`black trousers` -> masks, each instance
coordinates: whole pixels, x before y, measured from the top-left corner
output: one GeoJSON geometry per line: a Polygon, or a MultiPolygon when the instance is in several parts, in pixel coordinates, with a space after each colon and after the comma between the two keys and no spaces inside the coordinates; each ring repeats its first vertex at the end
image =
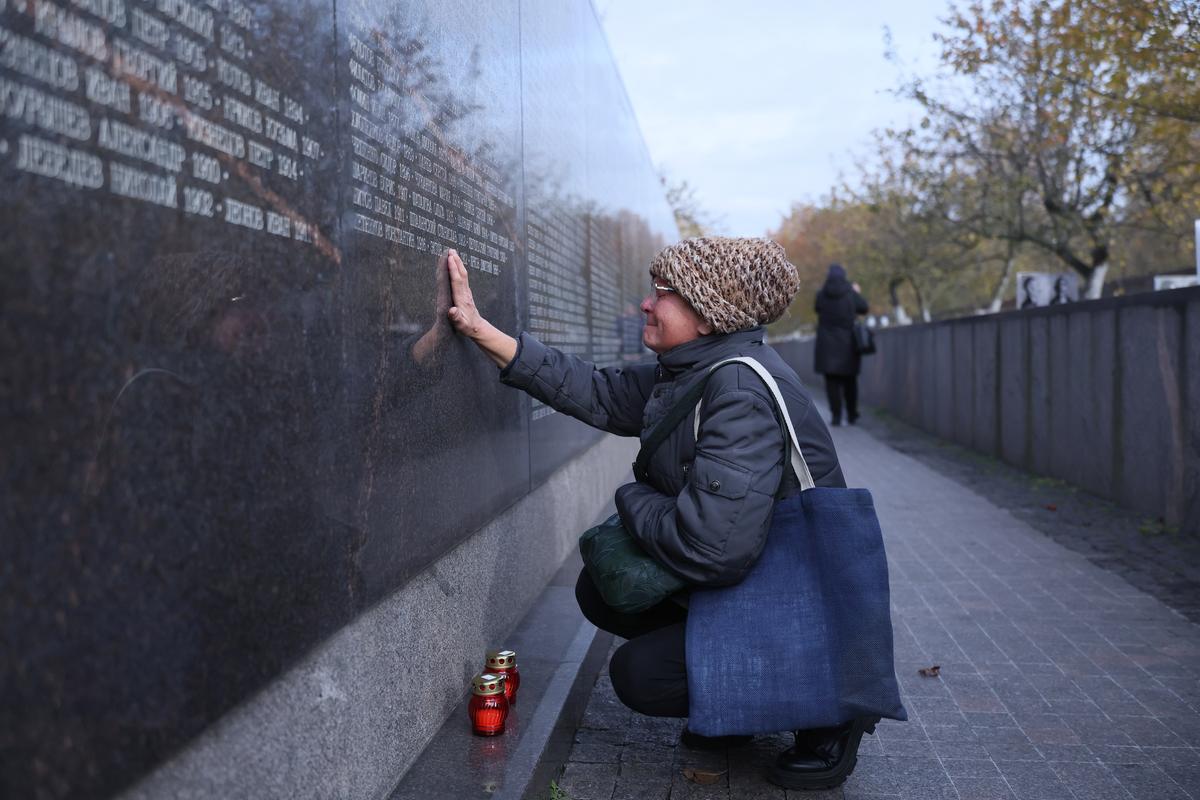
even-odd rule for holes
{"type": "Polygon", "coordinates": [[[859,417],[858,408],[857,375],[839,375],[825,374],[825,381],[827,397],[833,423],[840,423],[842,417],[843,401],[844,396],[848,421],[852,423],[859,417]]]}
{"type": "Polygon", "coordinates": [[[644,715],[666,717],[686,717],[688,713],[688,698],[685,653],[685,632],[686,610],[669,599],[639,614],[626,614],[614,611],[604,601],[586,571],[582,569],[576,585],[576,597],[584,616],[597,627],[629,640],[615,651],[609,665],[609,672],[615,692],[623,704],[644,715]]]}

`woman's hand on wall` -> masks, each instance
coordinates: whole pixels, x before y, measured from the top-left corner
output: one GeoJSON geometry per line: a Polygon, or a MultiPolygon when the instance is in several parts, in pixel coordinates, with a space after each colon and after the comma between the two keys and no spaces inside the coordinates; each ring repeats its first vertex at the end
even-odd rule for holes
{"type": "Polygon", "coordinates": [[[482,316],[476,306],[470,286],[467,268],[455,250],[448,250],[446,262],[452,296],[452,304],[447,313],[447,317],[457,332],[468,337],[487,354],[492,361],[502,368],[508,365],[518,352],[516,339],[498,330],[482,316]]]}
{"type": "Polygon", "coordinates": [[[447,313],[448,318],[458,332],[473,339],[481,328],[487,324],[475,305],[466,267],[457,252],[452,249],[445,254],[452,296],[451,305],[447,313]]]}

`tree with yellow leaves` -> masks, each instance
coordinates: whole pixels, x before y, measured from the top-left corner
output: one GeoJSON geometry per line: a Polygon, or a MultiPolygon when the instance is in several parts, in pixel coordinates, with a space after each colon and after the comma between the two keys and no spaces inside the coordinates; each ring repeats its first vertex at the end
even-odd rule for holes
{"type": "MultiPolygon", "coordinates": [[[[952,221],[987,237],[1039,247],[1082,276],[1088,297],[1097,297],[1124,228],[1139,227],[1177,238],[1191,233],[1180,222],[1196,205],[1198,143],[1196,93],[1200,54],[1195,4],[1178,0],[994,0],[952,8],[946,33],[939,35],[943,63],[953,74],[935,90],[928,82],[913,81],[907,92],[926,109],[925,128],[900,134],[914,157],[931,166],[926,170],[962,176],[976,188],[974,200],[942,203],[952,221]],[[985,192],[1001,202],[983,202],[985,192]]],[[[950,183],[933,188],[946,202],[961,186],[950,183]]]]}

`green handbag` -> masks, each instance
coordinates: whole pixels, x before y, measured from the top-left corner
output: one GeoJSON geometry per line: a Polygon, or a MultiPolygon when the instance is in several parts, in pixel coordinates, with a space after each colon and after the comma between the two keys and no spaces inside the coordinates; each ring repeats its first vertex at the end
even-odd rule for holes
{"type": "MultiPolygon", "coordinates": [[[[620,613],[637,613],[650,608],[687,586],[685,581],[665,567],[645,551],[614,514],[602,523],[584,532],[578,541],[586,570],[607,605],[620,613]]],[[[648,464],[654,452],[678,425],[696,406],[707,383],[706,379],[700,381],[679,401],[668,412],[646,439],[633,466],[635,479],[648,483],[648,464]]]]}
{"type": "Polygon", "coordinates": [[[608,606],[621,613],[637,613],[650,608],[686,586],[685,582],[648,554],[625,528],[616,513],[602,523],[585,531],[580,537],[579,544],[586,570],[608,606]]]}

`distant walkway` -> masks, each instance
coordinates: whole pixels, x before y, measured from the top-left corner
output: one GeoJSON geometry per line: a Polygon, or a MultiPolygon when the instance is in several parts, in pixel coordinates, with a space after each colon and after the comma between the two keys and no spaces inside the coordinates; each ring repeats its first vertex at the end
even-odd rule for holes
{"type": "Polygon", "coordinates": [[[1200,627],[1077,552],[1065,548],[970,489],[893,448],[862,428],[837,428],[833,434],[849,482],[873,491],[886,539],[891,570],[897,671],[910,723],[881,723],[877,735],[865,737],[856,771],[842,789],[825,792],[785,792],[764,781],[763,768],[791,737],[759,738],[751,747],[719,754],[697,754],[677,745],[681,722],[636,716],[619,704],[605,674],[601,674],[559,786],[573,800],[750,799],[901,798],[905,800],[1169,800],[1200,797],[1200,627]],[[687,767],[721,775],[711,786],[693,783],[682,775],[687,767]],[[940,665],[940,678],[919,677],[918,668],[940,665]]]}

